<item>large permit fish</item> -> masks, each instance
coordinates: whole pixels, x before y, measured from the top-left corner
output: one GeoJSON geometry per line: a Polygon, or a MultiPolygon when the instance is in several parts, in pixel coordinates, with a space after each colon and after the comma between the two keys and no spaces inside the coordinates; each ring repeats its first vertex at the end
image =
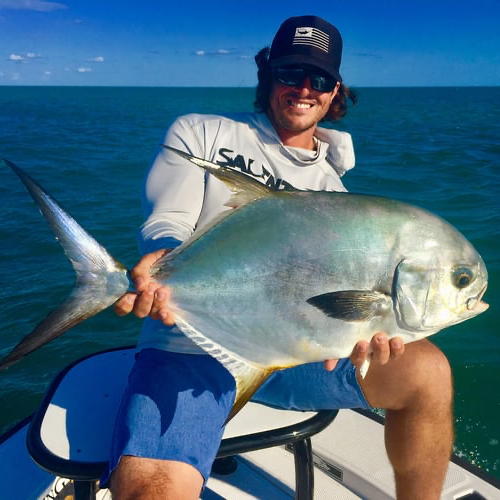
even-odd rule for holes
{"type": "MultiPolygon", "coordinates": [[[[195,231],[192,237],[160,261],[152,271],[153,279],[172,288],[172,307],[178,327],[192,340],[224,365],[236,379],[237,395],[232,415],[238,411],[273,371],[309,362],[347,357],[360,339],[370,340],[376,332],[385,331],[390,337],[401,336],[406,344],[478,315],[489,307],[481,300],[487,286],[487,271],[483,260],[470,243],[453,227],[442,219],[417,207],[382,197],[342,193],[299,191],[273,191],[249,175],[173,150],[229,185],[233,194],[226,204],[234,209],[223,213],[210,225],[195,231]]],[[[78,274],[75,286],[67,300],[46,318],[2,360],[0,368],[6,367],[80,322],[108,307],[133,286],[126,269],[60,208],[56,201],[22,170],[10,162],[5,161],[18,175],[41,210],[78,274]]]]}

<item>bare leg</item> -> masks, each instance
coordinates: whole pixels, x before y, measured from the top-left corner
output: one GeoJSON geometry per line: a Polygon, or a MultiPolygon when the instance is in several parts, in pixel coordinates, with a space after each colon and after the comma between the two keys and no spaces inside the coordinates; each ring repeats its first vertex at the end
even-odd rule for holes
{"type": "Polygon", "coordinates": [[[447,360],[440,350],[426,340],[411,343],[405,346],[404,354],[384,364],[377,361],[387,355],[388,344],[386,338],[378,352],[374,352],[374,358],[365,380],[360,380],[360,384],[371,406],[387,409],[385,435],[387,452],[394,469],[398,499],[427,500],[439,499],[451,454],[453,437],[452,392],[452,382],[451,371],[447,360]]]}
{"type": "Polygon", "coordinates": [[[198,499],[203,485],[203,477],[195,468],[190,465],[181,462],[141,458],[130,456],[123,456],[111,479],[111,490],[113,499],[118,500],[162,499],[175,500],[181,500],[198,499]]]}

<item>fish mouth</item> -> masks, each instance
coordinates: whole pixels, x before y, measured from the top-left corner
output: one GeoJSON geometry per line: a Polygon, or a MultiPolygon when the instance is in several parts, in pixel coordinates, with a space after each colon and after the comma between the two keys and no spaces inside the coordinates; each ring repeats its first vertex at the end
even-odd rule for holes
{"type": "Polygon", "coordinates": [[[481,313],[485,311],[489,308],[489,304],[481,300],[486,290],[487,285],[485,285],[478,295],[469,299],[468,300],[466,305],[468,310],[473,312],[477,314],[481,313]]]}

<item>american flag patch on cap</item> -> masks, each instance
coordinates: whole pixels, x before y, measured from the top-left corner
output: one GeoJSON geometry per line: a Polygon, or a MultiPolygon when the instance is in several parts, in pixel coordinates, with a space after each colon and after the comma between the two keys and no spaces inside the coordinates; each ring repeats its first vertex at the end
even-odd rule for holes
{"type": "Polygon", "coordinates": [[[296,29],[294,38],[292,44],[295,45],[307,45],[315,47],[328,53],[329,51],[329,35],[317,28],[311,27],[298,27],[296,29]]]}

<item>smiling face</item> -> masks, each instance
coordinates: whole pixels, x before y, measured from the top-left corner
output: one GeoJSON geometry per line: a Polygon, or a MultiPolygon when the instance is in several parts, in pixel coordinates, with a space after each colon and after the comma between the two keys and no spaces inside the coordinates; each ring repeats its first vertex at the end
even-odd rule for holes
{"type": "Polygon", "coordinates": [[[285,145],[308,148],[312,148],[312,138],[317,124],[327,113],[333,99],[338,91],[340,84],[339,82],[332,92],[320,92],[312,89],[309,78],[307,78],[298,86],[288,86],[274,80],[269,100],[270,104],[268,115],[271,122],[285,145]]]}

